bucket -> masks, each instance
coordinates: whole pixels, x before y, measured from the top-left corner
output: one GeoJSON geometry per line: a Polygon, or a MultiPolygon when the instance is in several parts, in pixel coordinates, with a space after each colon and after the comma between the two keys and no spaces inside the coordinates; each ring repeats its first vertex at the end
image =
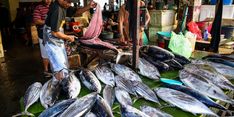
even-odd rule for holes
{"type": "Polygon", "coordinates": [[[171,36],[171,32],[157,32],[158,40],[158,46],[162,48],[168,49],[169,39],[170,41],[171,36]]]}
{"type": "MultiPolygon", "coordinates": [[[[232,5],[233,0],[223,0],[223,5],[232,5]]],[[[218,0],[211,0],[210,3],[211,1],[211,5],[216,5],[217,1],[218,0]]]]}
{"type": "Polygon", "coordinates": [[[224,34],[224,38],[230,39],[230,38],[234,37],[234,26],[222,26],[222,31],[220,31],[224,34]]]}

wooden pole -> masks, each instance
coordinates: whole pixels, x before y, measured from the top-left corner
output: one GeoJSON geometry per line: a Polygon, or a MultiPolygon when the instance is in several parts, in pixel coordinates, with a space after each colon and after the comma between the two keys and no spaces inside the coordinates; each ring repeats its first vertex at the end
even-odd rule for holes
{"type": "Polygon", "coordinates": [[[138,64],[139,58],[139,35],[140,19],[139,21],[140,15],[140,0],[128,0],[127,3],[129,6],[128,5],[129,11],[129,28],[130,36],[133,42],[133,51],[132,68],[135,69],[138,64]]]}

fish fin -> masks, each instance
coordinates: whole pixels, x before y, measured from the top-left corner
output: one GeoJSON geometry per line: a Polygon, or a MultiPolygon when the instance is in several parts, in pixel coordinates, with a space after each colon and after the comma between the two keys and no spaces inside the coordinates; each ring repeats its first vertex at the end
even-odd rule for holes
{"type": "Polygon", "coordinates": [[[16,117],[20,116],[25,115],[33,117],[35,117],[35,115],[27,111],[25,111],[20,113],[19,113],[12,116],[12,117],[16,117]]]}
{"type": "Polygon", "coordinates": [[[127,55],[128,56],[132,56],[132,53],[126,52],[121,52],[119,50],[116,58],[116,63],[117,65],[120,61],[122,56],[127,55]]]}

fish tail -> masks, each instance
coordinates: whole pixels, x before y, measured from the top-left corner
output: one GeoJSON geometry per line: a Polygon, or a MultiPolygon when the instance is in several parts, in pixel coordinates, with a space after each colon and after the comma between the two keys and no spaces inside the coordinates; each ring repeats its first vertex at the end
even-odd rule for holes
{"type": "Polygon", "coordinates": [[[25,111],[20,113],[19,113],[12,116],[12,117],[16,117],[20,116],[25,115],[33,117],[35,117],[35,115],[27,111],[25,111]]]}
{"type": "Polygon", "coordinates": [[[122,56],[126,55],[131,56],[132,54],[133,53],[125,52],[121,52],[119,50],[116,58],[116,64],[120,62],[118,61],[120,61],[122,56]]]}

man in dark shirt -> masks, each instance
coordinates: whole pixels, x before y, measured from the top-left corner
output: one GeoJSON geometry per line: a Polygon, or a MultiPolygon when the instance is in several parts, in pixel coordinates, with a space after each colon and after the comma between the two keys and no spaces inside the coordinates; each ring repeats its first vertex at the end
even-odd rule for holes
{"type": "MultiPolygon", "coordinates": [[[[67,41],[73,42],[75,37],[71,35],[67,35],[63,33],[62,27],[65,22],[66,13],[66,9],[70,7],[71,5],[71,1],[69,0],[55,0],[55,2],[51,5],[47,15],[48,15],[45,21],[45,24],[43,32],[43,39],[50,63],[51,63],[54,74],[55,74],[52,81],[52,84],[57,84],[59,80],[63,80],[62,79],[67,77],[68,73],[67,68],[68,70],[68,65],[67,56],[64,45],[64,40],[67,41]]],[[[78,15],[92,8],[96,7],[96,3],[91,0],[89,4],[86,6],[82,8],[72,10],[75,15],[78,15]]]]}

